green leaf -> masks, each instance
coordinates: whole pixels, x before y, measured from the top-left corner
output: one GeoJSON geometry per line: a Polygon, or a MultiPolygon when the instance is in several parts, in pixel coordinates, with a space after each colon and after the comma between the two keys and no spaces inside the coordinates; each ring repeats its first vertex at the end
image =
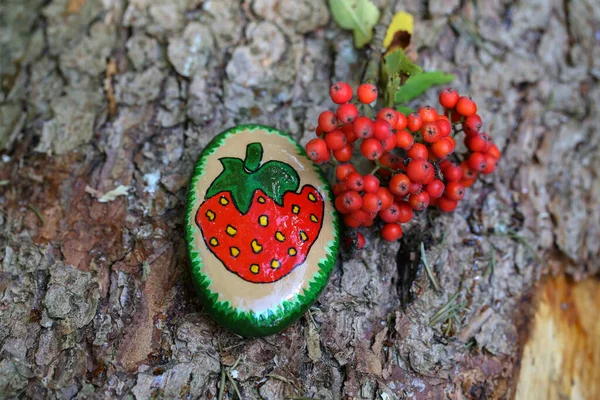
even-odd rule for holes
{"type": "Polygon", "coordinates": [[[343,28],[353,30],[354,35],[355,47],[360,48],[371,41],[373,34],[373,28],[379,20],[380,13],[377,7],[369,0],[329,0],[329,4],[332,15],[337,24],[343,28]]]}
{"type": "Polygon", "coordinates": [[[396,110],[402,113],[406,116],[414,112],[414,111],[416,111],[411,108],[406,106],[398,106],[397,105],[396,110]]]}
{"type": "Polygon", "coordinates": [[[212,183],[206,192],[206,200],[222,192],[230,192],[237,209],[243,214],[247,213],[252,204],[252,199],[256,190],[260,189],[269,197],[273,199],[278,205],[283,206],[283,196],[289,191],[295,192],[298,188],[300,179],[296,171],[289,165],[281,161],[271,160],[259,166],[263,152],[262,145],[258,143],[250,143],[247,147],[246,160],[230,157],[226,157],[219,159],[223,167],[223,171],[212,183]]]}
{"type": "Polygon", "coordinates": [[[454,75],[445,73],[438,71],[434,71],[430,72],[424,72],[420,74],[412,76],[406,80],[406,81],[395,94],[395,103],[400,104],[406,103],[424,93],[426,90],[435,85],[447,84],[455,79],[454,75]]]}
{"type": "Polygon", "coordinates": [[[402,49],[397,49],[386,54],[383,58],[382,69],[383,79],[386,80],[397,75],[412,76],[422,72],[422,68],[415,64],[407,57],[402,49]]]}

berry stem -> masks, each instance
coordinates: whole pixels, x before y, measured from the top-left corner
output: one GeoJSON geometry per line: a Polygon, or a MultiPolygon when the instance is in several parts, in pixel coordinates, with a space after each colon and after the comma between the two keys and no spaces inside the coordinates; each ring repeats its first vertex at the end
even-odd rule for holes
{"type": "Polygon", "coordinates": [[[392,0],[390,5],[386,7],[378,24],[376,25],[370,47],[370,58],[365,70],[363,77],[362,82],[367,83],[372,83],[377,86],[379,81],[380,73],[380,66],[382,57],[385,51],[383,44],[387,30],[391,22],[397,4],[397,0],[392,0]]]}
{"type": "Polygon", "coordinates": [[[374,175],[380,168],[380,166],[378,165],[369,173],[372,175],[374,175]]]}

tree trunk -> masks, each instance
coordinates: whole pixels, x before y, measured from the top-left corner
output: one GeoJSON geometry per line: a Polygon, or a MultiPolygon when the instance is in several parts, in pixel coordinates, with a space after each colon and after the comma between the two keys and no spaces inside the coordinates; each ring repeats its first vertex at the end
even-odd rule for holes
{"type": "MultiPolygon", "coordinates": [[[[409,1],[397,6],[414,14],[416,27],[411,44],[425,68],[456,73],[455,87],[477,99],[483,121],[504,155],[497,172],[476,183],[454,214],[424,213],[405,227],[403,241],[390,245],[366,230],[367,248],[355,256],[342,255],[327,288],[308,314],[282,333],[261,339],[243,339],[220,328],[203,312],[192,287],[184,235],[184,212],[188,179],[202,148],[219,132],[240,123],[264,123],[290,133],[303,144],[313,137],[318,113],[333,106],[327,97],[330,83],[343,79],[357,86],[368,61],[364,50],[355,50],[350,32],[340,30],[330,18],[325,0],[112,0],[10,0],[0,3],[0,282],[0,397],[65,398],[159,397],[273,399],[309,397],[322,399],[471,398],[514,397],[522,349],[527,336],[533,286],[548,270],[580,279],[600,271],[600,171],[598,116],[600,112],[600,58],[594,33],[600,18],[592,0],[503,2],[409,1]],[[440,289],[435,290],[423,264],[427,263],[440,289]]],[[[436,104],[436,89],[418,101],[436,104]]]]}

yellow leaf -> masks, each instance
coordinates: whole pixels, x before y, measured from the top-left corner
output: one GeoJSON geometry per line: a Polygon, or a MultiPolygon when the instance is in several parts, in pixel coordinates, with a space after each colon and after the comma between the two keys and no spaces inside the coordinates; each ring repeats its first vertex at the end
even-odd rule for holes
{"type": "Polygon", "coordinates": [[[406,12],[401,11],[395,14],[387,30],[385,38],[383,44],[386,49],[391,43],[393,39],[396,32],[401,31],[405,31],[412,35],[413,31],[413,25],[414,19],[412,15],[406,12]]]}

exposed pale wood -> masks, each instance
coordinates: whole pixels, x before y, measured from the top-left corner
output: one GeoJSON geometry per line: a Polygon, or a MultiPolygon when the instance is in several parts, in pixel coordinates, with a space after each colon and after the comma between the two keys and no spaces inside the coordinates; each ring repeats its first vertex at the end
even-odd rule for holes
{"type": "Polygon", "coordinates": [[[600,306],[600,279],[589,279],[579,283],[570,282],[564,277],[554,278],[539,288],[539,298],[530,337],[525,345],[517,390],[516,398],[532,400],[539,399],[557,400],[562,399],[600,399],[600,319],[598,313],[600,306]]]}

